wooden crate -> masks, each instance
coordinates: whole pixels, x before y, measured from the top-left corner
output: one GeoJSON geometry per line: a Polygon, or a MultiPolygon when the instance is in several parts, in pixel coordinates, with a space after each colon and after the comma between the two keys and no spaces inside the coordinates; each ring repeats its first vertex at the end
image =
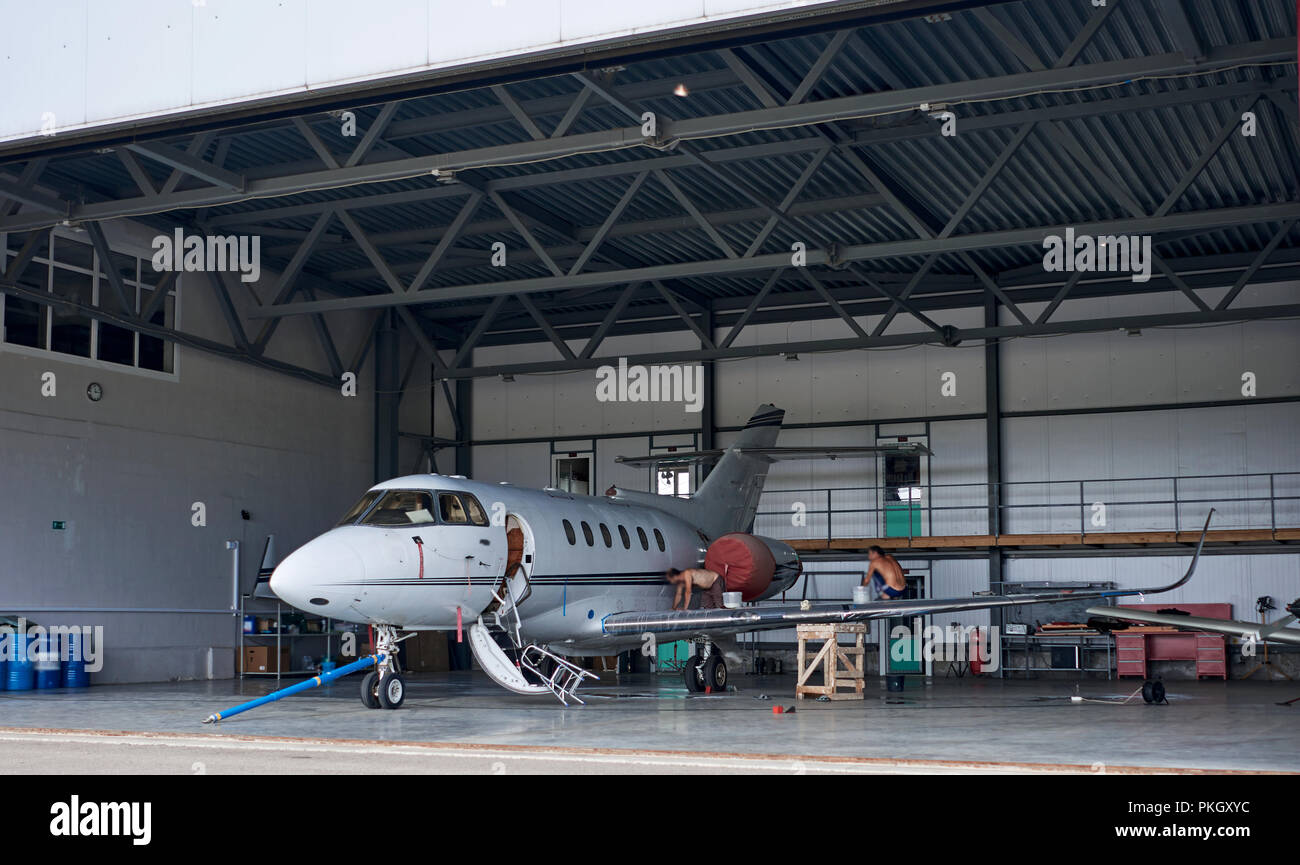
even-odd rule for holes
{"type": "Polygon", "coordinates": [[[864,639],[867,628],[866,624],[829,624],[801,625],[797,626],[798,646],[798,676],[796,686],[796,699],[802,699],[807,695],[834,699],[865,699],[864,667],[865,659],[864,639]],[[838,637],[843,634],[855,635],[853,646],[839,646],[838,637]],[[823,684],[819,685],[806,684],[817,669],[822,671],[823,684]],[[809,659],[808,644],[810,642],[824,642],[819,651],[809,659]],[[842,692],[841,688],[853,690],[842,692]]]}

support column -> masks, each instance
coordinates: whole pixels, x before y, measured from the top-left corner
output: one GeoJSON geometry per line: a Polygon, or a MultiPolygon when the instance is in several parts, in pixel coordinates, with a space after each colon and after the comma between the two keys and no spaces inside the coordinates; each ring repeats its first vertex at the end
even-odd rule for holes
{"type": "Polygon", "coordinates": [[[457,437],[460,442],[455,449],[455,474],[473,477],[472,452],[469,443],[472,439],[470,417],[471,416],[473,379],[457,379],[455,388],[456,402],[455,408],[457,437]]]}
{"type": "Polygon", "coordinates": [[[398,409],[400,398],[400,344],[394,314],[386,312],[375,336],[375,370],[374,479],[376,483],[398,476],[398,409]]]}
{"type": "MultiPolygon", "coordinates": [[[[716,448],[715,381],[715,363],[711,361],[702,361],[703,372],[702,381],[702,408],[700,414],[700,450],[708,450],[716,448]]],[[[700,318],[701,329],[712,339],[716,339],[714,323],[714,314],[711,308],[700,318]]],[[[712,465],[705,463],[700,465],[698,480],[701,484],[711,471],[712,465]]],[[[708,348],[701,341],[701,349],[708,348]]]]}
{"type": "MultiPolygon", "coordinates": [[[[1002,435],[1000,356],[1000,344],[998,340],[986,340],[984,351],[985,374],[986,434],[986,458],[988,493],[988,534],[997,536],[1002,533],[1001,507],[1002,501],[1002,435]]],[[[1000,548],[994,546],[989,549],[989,588],[993,589],[1003,580],[1003,556],[1000,548]]],[[[992,294],[986,294],[984,305],[984,326],[996,326],[998,322],[998,302],[992,294]]]]}

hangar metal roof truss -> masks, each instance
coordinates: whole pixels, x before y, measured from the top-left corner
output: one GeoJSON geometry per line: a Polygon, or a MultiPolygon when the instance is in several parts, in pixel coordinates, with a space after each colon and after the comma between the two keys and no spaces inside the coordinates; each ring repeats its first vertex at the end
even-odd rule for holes
{"type": "Polygon", "coordinates": [[[604,339],[617,334],[687,331],[699,349],[646,354],[637,361],[681,361],[1228,321],[1300,315],[1300,305],[1238,306],[1250,281],[1296,278],[1299,163],[1295,8],[1286,0],[1227,5],[1209,0],[1141,0],[1105,5],[1022,0],[1002,3],[947,2],[942,14],[877,22],[871,19],[627,56],[625,62],[294,116],[275,116],[111,141],[79,151],[33,148],[0,164],[0,227],[23,249],[0,279],[4,291],[329,384],[363,360],[380,319],[391,313],[442,379],[596,367],[604,339]],[[231,346],[150,324],[151,311],[88,307],[16,284],[36,234],[58,224],[84,225],[100,246],[99,222],[125,216],[158,228],[261,235],[264,268],[279,274],[258,304],[238,309],[224,273],[207,275],[231,333],[231,346]],[[1045,272],[1043,240],[1067,234],[1152,236],[1152,278],[1134,283],[1131,273],[1045,272]],[[1185,311],[1132,317],[1064,319],[1066,299],[1174,292],[1185,311]],[[266,348],[285,316],[309,316],[328,370],[309,370],[267,359],[266,348]],[[842,338],[746,345],[737,339],[752,324],[813,319],[842,320],[842,338]],[[485,366],[473,364],[475,347],[549,342],[553,360],[485,366]],[[334,316],[366,316],[365,338],[342,354],[330,330],[334,316]],[[950,310],[1006,310],[977,329],[948,324],[950,310]],[[357,135],[342,135],[342,110],[355,117],[357,135]]]}

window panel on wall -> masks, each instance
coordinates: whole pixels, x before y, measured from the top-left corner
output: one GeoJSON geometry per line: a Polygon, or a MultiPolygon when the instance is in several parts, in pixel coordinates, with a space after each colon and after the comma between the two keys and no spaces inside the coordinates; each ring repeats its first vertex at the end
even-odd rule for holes
{"type": "Polygon", "coordinates": [[[56,235],[54,239],[54,260],[56,264],[80,269],[89,272],[94,268],[95,258],[94,248],[87,242],[83,242],[56,235]]]}
{"type": "MultiPolygon", "coordinates": [[[[106,362],[130,366],[135,365],[136,335],[133,331],[100,321],[98,328],[96,355],[98,359],[106,362]]],[[[127,286],[128,293],[133,296],[135,291],[134,286],[127,286]]]]}
{"type": "Polygon", "coordinates": [[[116,273],[124,284],[127,303],[131,308],[127,311],[134,315],[135,294],[134,287],[137,281],[138,259],[134,256],[116,252],[110,252],[110,259],[108,268],[102,261],[98,262],[99,278],[99,307],[114,313],[121,313],[122,309],[116,293],[106,275],[110,270],[116,273]]]}
{"type": "MultiPolygon", "coordinates": [[[[57,352],[85,357],[90,357],[92,321],[89,317],[69,308],[53,307],[51,311],[50,348],[57,352]]],[[[88,306],[94,306],[94,280],[90,274],[61,267],[56,263],[52,273],[52,290],[58,296],[88,306]]],[[[60,239],[56,241],[56,262],[59,258],[58,246],[67,242],[60,239]]]]}
{"type": "MultiPolygon", "coordinates": [[[[26,299],[6,295],[4,301],[4,341],[11,344],[43,349],[48,348],[47,337],[48,307],[26,299]]],[[[45,259],[48,255],[49,231],[41,233],[34,256],[16,280],[19,285],[44,292],[49,289],[49,265],[45,259]]],[[[27,236],[11,234],[9,244],[17,251],[27,242],[27,236]]]]}
{"type": "MultiPolygon", "coordinates": [[[[122,313],[121,304],[111,283],[105,274],[109,270],[116,272],[122,281],[130,314],[134,316],[138,312],[137,289],[136,283],[138,263],[137,257],[111,251],[108,269],[99,261],[99,308],[115,313],[122,313]]],[[[135,365],[136,336],[134,331],[101,321],[97,327],[96,358],[107,362],[131,366],[135,365]]]]}
{"type": "MultiPolygon", "coordinates": [[[[139,334],[139,368],[170,373],[174,371],[174,343],[150,335],[139,334]]],[[[175,327],[175,295],[169,291],[166,299],[149,320],[153,324],[170,328],[175,327]]],[[[140,306],[142,311],[149,306],[154,294],[153,288],[149,286],[140,286],[140,306]]]]}

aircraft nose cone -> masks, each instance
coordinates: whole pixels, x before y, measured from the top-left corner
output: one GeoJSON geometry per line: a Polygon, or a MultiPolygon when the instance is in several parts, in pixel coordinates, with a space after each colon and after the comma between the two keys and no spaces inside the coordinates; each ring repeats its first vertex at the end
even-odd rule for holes
{"type": "Polygon", "coordinates": [[[293,552],[275,568],[269,583],[271,590],[281,599],[295,607],[327,615],[334,609],[340,608],[346,597],[350,597],[355,587],[341,584],[358,581],[364,578],[364,562],[346,539],[333,535],[325,535],[311,541],[293,552]]]}

